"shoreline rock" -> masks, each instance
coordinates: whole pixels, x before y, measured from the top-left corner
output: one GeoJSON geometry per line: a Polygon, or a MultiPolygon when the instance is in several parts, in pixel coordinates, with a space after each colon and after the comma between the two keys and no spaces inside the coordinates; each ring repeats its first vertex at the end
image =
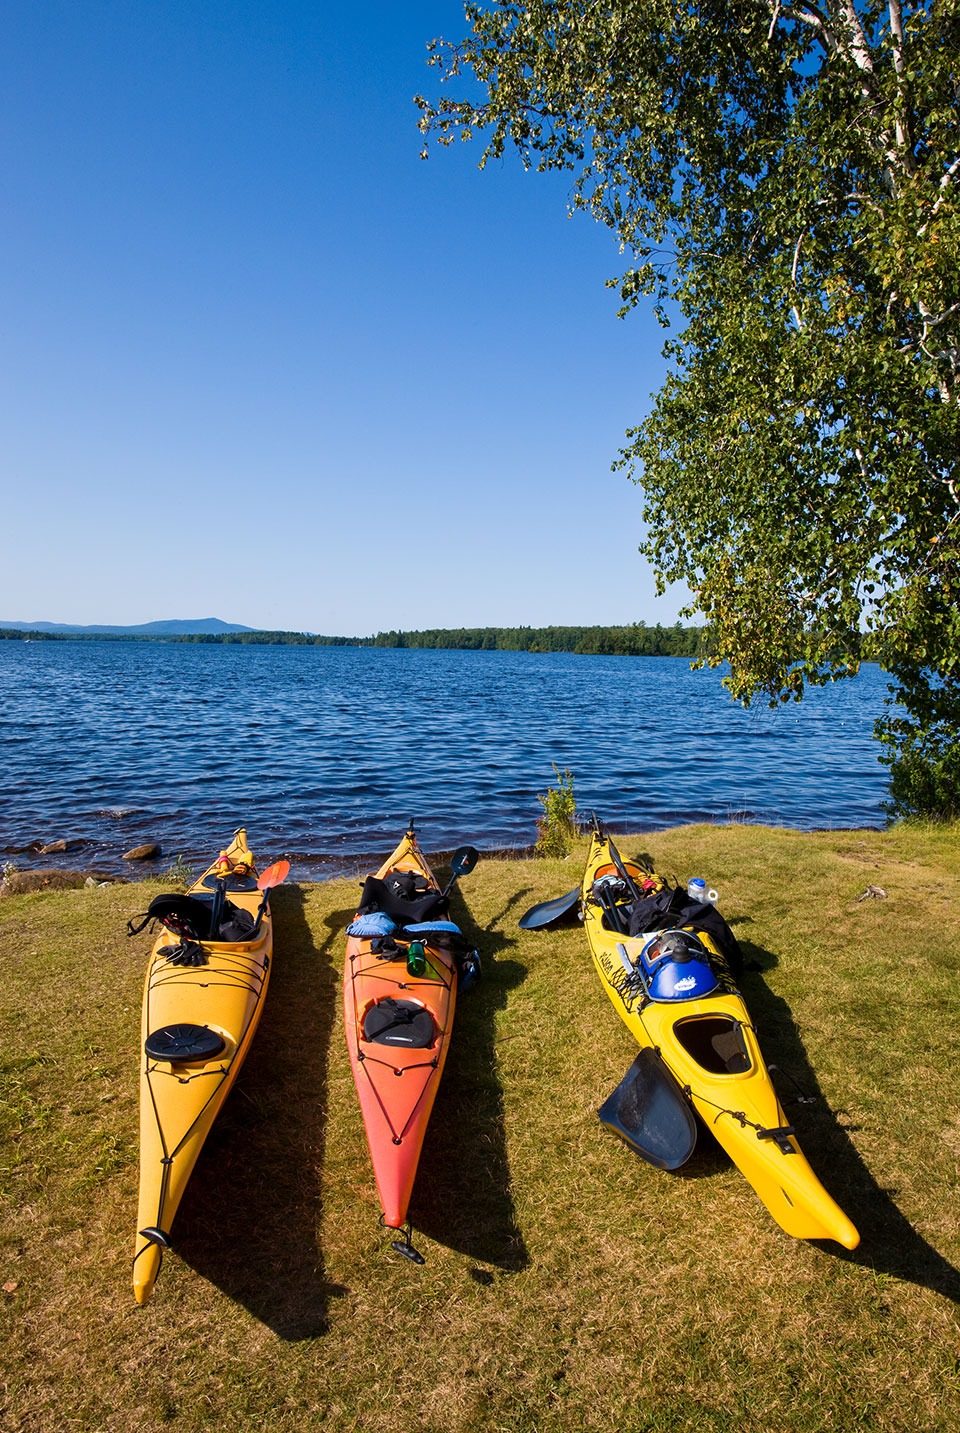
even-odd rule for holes
{"type": "Polygon", "coordinates": [[[0,898],[46,890],[78,889],[95,885],[128,883],[125,878],[102,871],[79,871],[56,868],[43,868],[34,870],[9,870],[0,883],[0,898]]]}
{"type": "Polygon", "coordinates": [[[18,894],[23,894],[46,889],[70,889],[82,887],[86,878],[86,874],[75,871],[50,868],[44,868],[36,870],[20,871],[8,871],[0,885],[0,897],[18,894]]]}
{"type": "Polygon", "coordinates": [[[157,859],[163,854],[160,845],[156,843],[146,843],[130,850],[123,854],[122,859],[139,861],[157,859]]]}

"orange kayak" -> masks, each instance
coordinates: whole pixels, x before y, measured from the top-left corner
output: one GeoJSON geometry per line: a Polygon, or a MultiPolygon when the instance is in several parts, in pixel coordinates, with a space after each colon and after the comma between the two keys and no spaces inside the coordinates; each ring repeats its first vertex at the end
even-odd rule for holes
{"type": "MultiPolygon", "coordinates": [[[[447,1055],[453,1025],[459,974],[477,968],[462,957],[465,943],[456,926],[444,918],[448,903],[418,846],[412,827],[391,855],[365,885],[360,910],[348,930],[344,978],[344,1012],[347,1044],[381,1204],[383,1225],[403,1230],[427,1127],[447,1055]]],[[[423,1259],[411,1246],[409,1232],[393,1246],[417,1263],[423,1259]]]]}

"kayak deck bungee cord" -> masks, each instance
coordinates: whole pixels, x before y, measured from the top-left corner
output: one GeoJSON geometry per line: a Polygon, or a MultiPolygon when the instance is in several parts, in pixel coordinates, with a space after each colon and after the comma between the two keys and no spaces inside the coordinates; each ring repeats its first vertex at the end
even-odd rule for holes
{"type": "Polygon", "coordinates": [[[412,823],[401,842],[376,873],[365,882],[359,910],[348,929],[343,988],[346,1040],[381,1205],[381,1224],[402,1234],[391,1246],[413,1262],[422,1263],[424,1258],[412,1245],[407,1212],[426,1131],[448,1051],[458,993],[479,975],[479,960],[453,922],[446,920],[447,894],[457,877],[473,869],[478,855],[472,847],[459,848],[450,864],[454,875],[443,892],[419,848],[412,823]]]}
{"type": "Polygon", "coordinates": [[[128,923],[129,934],[137,934],[152,920],[162,925],[148,962],[142,1006],[140,1098],[140,1187],[133,1271],[134,1295],[141,1305],[149,1300],[170,1238],[171,1226],[203,1143],[236,1078],[256,1030],[269,980],[273,942],[273,924],[268,903],[269,890],[286,878],[290,865],[280,861],[258,877],[243,827],[185,895],[157,896],[139,924],[128,923]]]}

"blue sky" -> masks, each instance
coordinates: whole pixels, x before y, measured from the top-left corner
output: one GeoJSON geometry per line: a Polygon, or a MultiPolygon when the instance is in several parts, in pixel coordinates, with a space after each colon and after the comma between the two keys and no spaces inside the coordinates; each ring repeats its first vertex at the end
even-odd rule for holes
{"type": "Polygon", "coordinates": [[[663,376],[662,333],[649,312],[618,322],[616,294],[603,286],[621,262],[609,233],[584,215],[567,218],[565,179],[526,174],[514,159],[479,172],[480,145],[455,145],[421,161],[414,93],[437,91],[426,42],[464,33],[462,8],[445,0],[367,5],[352,14],[333,4],[219,0],[6,0],[0,69],[0,425],[5,551],[0,578],[0,619],[122,623],[214,615],[251,625],[359,635],[385,628],[674,620],[684,593],[655,598],[652,576],[639,556],[641,491],[610,467],[626,428],[644,415],[663,376]]]}

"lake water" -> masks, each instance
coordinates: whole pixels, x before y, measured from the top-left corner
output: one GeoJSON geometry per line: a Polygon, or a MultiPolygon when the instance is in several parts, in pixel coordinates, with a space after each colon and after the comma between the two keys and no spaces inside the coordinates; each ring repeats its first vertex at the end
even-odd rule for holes
{"type": "Polygon", "coordinates": [[[596,812],[615,830],[651,831],[691,821],[749,821],[805,828],[879,826],[887,776],[870,733],[886,693],[886,676],[876,667],[776,712],[745,712],[728,698],[715,671],[691,672],[685,659],[354,648],[217,646],[149,642],[0,642],[0,851],[21,868],[51,863],[30,844],[66,838],[83,844],[52,863],[128,871],[122,852],[149,839],[162,843],[165,867],[179,852],[192,861],[208,860],[242,822],[261,861],[288,854],[301,877],[352,870],[391,849],[413,816],[425,850],[443,850],[466,840],[486,849],[533,843],[539,793],[553,782],[552,762],[572,770],[579,809],[596,812]]]}

